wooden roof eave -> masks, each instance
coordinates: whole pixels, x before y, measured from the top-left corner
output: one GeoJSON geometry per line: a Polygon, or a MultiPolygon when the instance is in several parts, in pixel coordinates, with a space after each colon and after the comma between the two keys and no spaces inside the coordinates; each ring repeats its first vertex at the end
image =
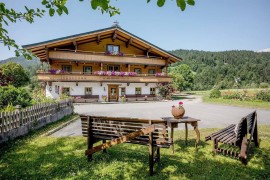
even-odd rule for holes
{"type": "Polygon", "coordinates": [[[116,33],[118,37],[117,38],[120,36],[124,38],[128,41],[132,38],[132,43],[130,44],[137,44],[136,47],[140,46],[144,49],[148,49],[151,48],[154,53],[164,57],[164,59],[169,58],[170,58],[169,63],[174,63],[178,61],[181,61],[182,59],[175,56],[165,51],[146,41],[141,39],[134,35],[120,28],[108,28],[110,29],[106,29],[103,31],[98,31],[90,34],[86,34],[78,36],[74,35],[75,36],[71,36],[66,39],[60,38],[53,42],[48,41],[36,46],[36,44],[32,44],[24,46],[27,49],[31,51],[32,51],[35,55],[37,51],[41,51],[45,49],[46,48],[51,48],[57,46],[65,45],[69,45],[75,41],[79,43],[91,38],[95,39],[98,36],[103,35],[101,36],[108,35],[112,35],[116,33]]]}

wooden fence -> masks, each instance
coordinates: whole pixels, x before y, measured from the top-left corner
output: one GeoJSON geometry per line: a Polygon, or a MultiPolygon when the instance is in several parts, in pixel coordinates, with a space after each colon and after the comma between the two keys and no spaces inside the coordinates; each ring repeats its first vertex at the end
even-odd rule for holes
{"type": "Polygon", "coordinates": [[[17,106],[15,111],[11,112],[0,112],[0,134],[8,132],[12,130],[13,129],[23,126],[28,123],[30,122],[37,121],[42,118],[54,114],[59,111],[69,106],[72,106],[72,101],[74,101],[70,99],[66,99],[56,103],[43,103],[37,104],[33,106],[25,108],[26,109],[21,109],[17,106]]]}

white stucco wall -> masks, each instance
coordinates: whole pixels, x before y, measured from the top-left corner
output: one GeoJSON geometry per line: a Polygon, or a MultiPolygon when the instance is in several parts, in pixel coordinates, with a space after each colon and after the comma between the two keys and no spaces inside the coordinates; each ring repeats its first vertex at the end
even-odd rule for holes
{"type": "Polygon", "coordinates": [[[119,85],[119,92],[119,96],[121,96],[121,90],[120,88],[125,87],[126,89],[126,94],[135,94],[135,88],[137,87],[141,87],[142,92],[140,93],[145,94],[150,94],[150,88],[156,87],[156,83],[148,83],[147,87],[144,83],[130,83],[128,86],[127,83],[102,83],[102,87],[100,83],[88,82],[78,82],[78,86],[76,86],[76,82],[52,82],[52,86],[47,85],[46,88],[46,96],[49,97],[54,98],[58,98],[61,94],[61,89],[64,87],[69,87],[70,89],[70,95],[85,95],[85,87],[92,87],[92,95],[99,95],[99,100],[102,101],[102,96],[108,96],[108,84],[112,85],[113,84],[119,85]],[[55,86],[59,86],[60,91],[58,95],[55,90],[55,86]]]}

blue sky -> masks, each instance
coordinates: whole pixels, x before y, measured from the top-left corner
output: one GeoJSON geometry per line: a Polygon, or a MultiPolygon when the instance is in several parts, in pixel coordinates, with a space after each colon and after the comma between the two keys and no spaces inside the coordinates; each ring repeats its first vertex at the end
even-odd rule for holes
{"type": "MultiPolygon", "coordinates": [[[[52,39],[104,28],[111,26],[116,19],[122,28],[162,48],[166,50],[183,49],[190,49],[212,51],[237,50],[258,50],[270,48],[270,0],[195,0],[197,4],[193,7],[189,5],[183,13],[176,5],[175,0],[167,0],[163,8],[159,8],[156,4],[156,0],[152,0],[148,5],[145,0],[111,0],[112,4],[120,8],[121,14],[110,18],[107,14],[102,14],[98,11],[92,11],[90,4],[90,0],[84,0],[84,2],[79,2],[79,0],[69,0],[68,5],[69,11],[69,15],[56,16],[52,17],[46,16],[42,18],[37,18],[33,24],[22,22],[12,24],[7,28],[11,37],[15,39],[18,44],[22,45],[39,42],[52,39]]],[[[41,0],[3,0],[7,7],[17,10],[22,10],[25,4],[32,8],[41,7],[41,0]]],[[[0,59],[5,59],[14,56],[14,52],[0,44],[0,59]]]]}

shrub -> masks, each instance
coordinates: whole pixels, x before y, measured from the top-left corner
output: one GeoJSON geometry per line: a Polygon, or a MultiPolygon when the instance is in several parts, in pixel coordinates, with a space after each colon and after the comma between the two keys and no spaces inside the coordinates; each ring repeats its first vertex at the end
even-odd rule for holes
{"type": "Polygon", "coordinates": [[[160,96],[161,96],[166,99],[171,99],[172,94],[174,90],[174,89],[171,83],[159,83],[157,86],[158,91],[160,96]]]}
{"type": "Polygon", "coordinates": [[[14,106],[19,105],[20,105],[23,107],[25,107],[31,105],[31,101],[32,99],[29,93],[23,88],[16,88],[13,86],[3,86],[5,87],[0,87],[0,108],[5,108],[10,104],[14,106]]]}
{"type": "Polygon", "coordinates": [[[210,92],[210,96],[208,97],[213,98],[220,98],[221,97],[221,93],[220,90],[216,89],[214,89],[210,92]]]}
{"type": "Polygon", "coordinates": [[[270,86],[268,83],[260,83],[260,86],[258,87],[263,88],[269,88],[270,86]]]}
{"type": "Polygon", "coordinates": [[[228,94],[226,94],[222,96],[224,100],[225,99],[235,99],[242,100],[243,99],[243,95],[239,93],[235,92],[234,93],[228,94]]]}
{"type": "Polygon", "coordinates": [[[259,91],[256,95],[256,98],[259,100],[270,102],[270,90],[261,90],[263,91],[259,91]]]}

